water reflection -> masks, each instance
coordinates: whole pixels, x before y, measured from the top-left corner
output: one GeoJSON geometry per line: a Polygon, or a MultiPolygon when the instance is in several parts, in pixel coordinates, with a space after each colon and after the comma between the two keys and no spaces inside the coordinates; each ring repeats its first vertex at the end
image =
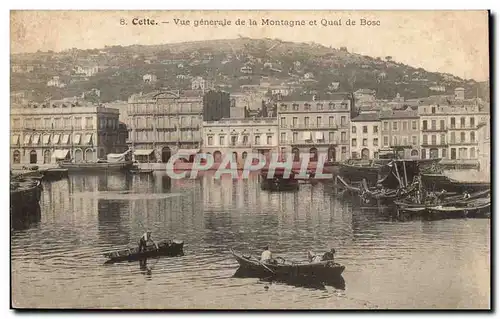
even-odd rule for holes
{"type": "Polygon", "coordinates": [[[41,220],[41,208],[39,204],[36,204],[29,208],[17,209],[12,209],[12,207],[10,211],[11,219],[11,226],[13,230],[26,230],[30,228],[38,226],[41,220]]]}

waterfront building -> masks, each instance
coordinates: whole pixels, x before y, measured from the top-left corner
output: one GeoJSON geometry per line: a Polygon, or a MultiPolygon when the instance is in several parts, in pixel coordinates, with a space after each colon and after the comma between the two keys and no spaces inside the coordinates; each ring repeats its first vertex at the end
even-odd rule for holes
{"type": "Polygon", "coordinates": [[[315,100],[315,98],[307,101],[280,101],[277,106],[279,133],[280,152],[294,154],[294,159],[298,161],[300,153],[310,153],[311,162],[317,160],[319,152],[327,153],[329,161],[337,161],[349,159],[349,134],[351,111],[353,103],[352,95],[348,93],[331,94],[329,100],[315,100]]]}
{"type": "Polygon", "coordinates": [[[381,150],[398,149],[398,155],[402,158],[414,159],[419,158],[420,152],[420,129],[418,112],[411,109],[410,107],[405,110],[389,110],[385,109],[380,112],[381,130],[381,150]]]}
{"type": "Polygon", "coordinates": [[[38,104],[33,103],[23,106],[13,105],[11,109],[11,124],[12,138],[10,147],[11,151],[11,164],[55,164],[58,160],[71,159],[76,162],[89,161],[94,161],[98,158],[105,158],[106,154],[122,152],[127,148],[123,140],[124,132],[120,132],[119,117],[119,110],[89,103],[76,99],[66,99],[57,101],[49,101],[38,104]]]}
{"type": "Polygon", "coordinates": [[[478,131],[478,152],[479,168],[482,173],[488,177],[491,173],[490,169],[491,167],[491,139],[490,135],[491,131],[490,120],[489,118],[483,120],[479,123],[477,133],[478,131]]]}
{"type": "Polygon", "coordinates": [[[203,137],[203,144],[202,149],[203,153],[209,153],[213,155],[215,161],[220,161],[224,156],[228,156],[232,154],[234,159],[239,163],[243,163],[248,153],[260,153],[267,156],[272,152],[277,152],[279,148],[278,131],[278,123],[277,118],[241,118],[237,119],[233,118],[225,118],[217,121],[204,121],[202,133],[203,137]]]}
{"type": "Polygon", "coordinates": [[[381,123],[378,113],[362,113],[351,120],[351,130],[350,135],[351,143],[350,147],[351,151],[351,158],[354,159],[360,158],[365,160],[378,158],[379,150],[381,146],[381,123]]]}

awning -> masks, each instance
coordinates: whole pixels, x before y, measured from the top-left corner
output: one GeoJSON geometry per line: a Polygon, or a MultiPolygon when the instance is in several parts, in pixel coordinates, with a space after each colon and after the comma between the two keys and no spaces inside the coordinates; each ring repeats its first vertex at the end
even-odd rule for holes
{"type": "Polygon", "coordinates": [[[30,144],[31,136],[32,135],[25,135],[24,142],[25,145],[29,145],[30,144]]]}
{"type": "Polygon", "coordinates": [[[19,135],[12,135],[11,142],[11,144],[16,145],[19,143],[19,135]]]}
{"type": "Polygon", "coordinates": [[[304,132],[303,133],[303,138],[304,140],[308,140],[312,139],[311,136],[311,132],[306,132],[308,131],[304,132]]]}
{"type": "Polygon", "coordinates": [[[153,149],[138,149],[134,150],[134,155],[137,156],[147,156],[151,155],[154,151],[153,149]]]}
{"type": "Polygon", "coordinates": [[[62,139],[61,144],[66,145],[69,143],[69,134],[64,134],[62,137],[62,139]]]}
{"type": "Polygon", "coordinates": [[[52,156],[53,158],[58,159],[63,159],[67,158],[69,150],[55,150],[52,156]]]}
{"type": "Polygon", "coordinates": [[[322,140],[324,139],[324,135],[323,132],[316,132],[315,136],[316,140],[322,140]]]}
{"type": "Polygon", "coordinates": [[[60,135],[59,134],[55,134],[53,138],[53,144],[58,144],[60,139],[60,135]]]}
{"type": "Polygon", "coordinates": [[[182,155],[187,156],[194,155],[198,153],[199,153],[200,149],[179,149],[176,154],[181,156],[182,155]]]}
{"type": "Polygon", "coordinates": [[[89,145],[93,142],[92,141],[93,134],[87,134],[85,136],[84,143],[85,145],[89,145]]]}
{"type": "Polygon", "coordinates": [[[81,140],[81,134],[76,134],[74,140],[74,144],[79,145],[81,140]]]}
{"type": "Polygon", "coordinates": [[[32,144],[37,145],[38,145],[40,139],[40,135],[39,134],[35,134],[34,136],[33,134],[32,144]]]}
{"type": "Polygon", "coordinates": [[[50,135],[43,135],[43,143],[44,145],[48,145],[50,141],[50,135]]]}

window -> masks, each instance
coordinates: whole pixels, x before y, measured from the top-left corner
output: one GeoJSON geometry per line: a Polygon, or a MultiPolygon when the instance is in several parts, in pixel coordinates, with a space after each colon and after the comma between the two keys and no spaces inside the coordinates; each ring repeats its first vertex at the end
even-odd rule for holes
{"type": "Polygon", "coordinates": [[[404,146],[408,145],[408,138],[409,137],[405,136],[404,135],[402,145],[406,145],[404,146]]]}
{"type": "Polygon", "coordinates": [[[456,132],[451,132],[450,135],[450,143],[454,144],[456,142],[455,133],[456,132]]]}
{"type": "Polygon", "coordinates": [[[231,145],[234,146],[236,145],[237,140],[237,136],[231,136],[231,145]]]}
{"type": "Polygon", "coordinates": [[[317,119],[317,127],[321,127],[322,125],[322,117],[318,116],[317,119]]]}
{"type": "Polygon", "coordinates": [[[341,147],[341,152],[342,154],[346,154],[347,152],[347,148],[344,146],[341,147]]]}
{"type": "Polygon", "coordinates": [[[286,140],[286,133],[284,132],[282,132],[280,136],[280,140],[283,144],[286,140]]]}
{"type": "Polygon", "coordinates": [[[383,130],[386,131],[388,130],[388,126],[389,126],[388,122],[384,122],[383,125],[383,130]]]}
{"type": "Polygon", "coordinates": [[[335,124],[334,117],[333,116],[329,116],[329,126],[333,126],[335,124]]]}
{"type": "Polygon", "coordinates": [[[408,128],[408,122],[407,121],[403,121],[403,128],[402,128],[405,132],[408,128]]]}
{"type": "Polygon", "coordinates": [[[357,159],[358,157],[358,153],[356,152],[352,152],[351,155],[352,160],[353,159],[357,159]]]}
{"type": "Polygon", "coordinates": [[[285,117],[281,117],[281,121],[280,119],[281,123],[281,127],[286,127],[286,118],[285,117]]]}
{"type": "Polygon", "coordinates": [[[473,128],[475,127],[475,121],[474,117],[470,117],[470,127],[473,128]]]}
{"type": "Polygon", "coordinates": [[[475,148],[473,147],[471,148],[470,149],[470,157],[468,158],[473,159],[476,157],[475,151],[475,148]]]}
{"type": "Polygon", "coordinates": [[[368,146],[368,139],[364,138],[362,141],[362,145],[364,146],[368,146]]]}
{"type": "Polygon", "coordinates": [[[442,158],[446,158],[447,156],[447,149],[443,148],[442,151],[442,158]]]}
{"type": "Polygon", "coordinates": [[[77,130],[82,128],[82,118],[80,117],[75,117],[75,124],[74,126],[76,130],[77,128],[77,130]]]}
{"type": "Polygon", "coordinates": [[[422,124],[422,128],[423,130],[427,130],[427,120],[423,120],[422,124]]]}
{"type": "Polygon", "coordinates": [[[441,134],[440,137],[440,143],[443,145],[447,144],[446,143],[446,138],[445,134],[441,134]]]}
{"type": "Polygon", "coordinates": [[[465,128],[465,117],[461,117],[460,122],[460,124],[461,128],[465,128]]]}
{"type": "Polygon", "coordinates": [[[347,140],[347,136],[346,132],[341,132],[341,140],[342,142],[346,142],[347,140]]]}
{"type": "Polygon", "coordinates": [[[293,117],[292,122],[292,127],[296,127],[297,125],[298,118],[297,117],[293,117]]]}
{"type": "Polygon", "coordinates": [[[451,121],[450,124],[450,128],[454,129],[455,127],[455,119],[453,116],[450,121],[451,121]]]}
{"type": "Polygon", "coordinates": [[[248,144],[248,135],[243,135],[243,143],[244,145],[248,144]]]}
{"type": "Polygon", "coordinates": [[[397,131],[398,129],[398,123],[397,122],[393,122],[392,129],[393,131],[397,131]]]}
{"type": "Polygon", "coordinates": [[[389,145],[389,138],[388,136],[384,136],[383,139],[384,146],[388,147],[387,146],[389,145]]]}
{"type": "Polygon", "coordinates": [[[436,120],[432,120],[431,123],[431,128],[432,130],[436,130],[436,120]]]}
{"type": "Polygon", "coordinates": [[[356,134],[356,126],[353,125],[352,128],[352,133],[355,134],[356,134]]]}
{"type": "Polygon", "coordinates": [[[393,144],[391,145],[396,146],[398,145],[398,140],[397,136],[393,136],[393,144]]]}
{"type": "Polygon", "coordinates": [[[456,157],[456,148],[451,148],[451,159],[456,159],[457,155],[456,157]]]}
{"type": "Polygon", "coordinates": [[[219,136],[219,145],[224,145],[225,143],[225,137],[223,136],[219,136]]]}
{"type": "Polygon", "coordinates": [[[363,126],[363,133],[368,133],[368,126],[363,126]]]}
{"type": "Polygon", "coordinates": [[[85,120],[85,128],[91,129],[93,128],[92,117],[86,117],[85,120]]]}
{"type": "Polygon", "coordinates": [[[470,139],[471,143],[474,143],[475,141],[475,132],[470,132],[470,139]]]}
{"type": "Polygon", "coordinates": [[[267,145],[272,145],[272,137],[273,136],[269,135],[267,137],[267,145]]]}
{"type": "Polygon", "coordinates": [[[294,143],[296,143],[298,139],[298,132],[293,132],[292,141],[294,143]]]}
{"type": "Polygon", "coordinates": [[[309,117],[305,117],[304,119],[304,123],[305,127],[309,127],[309,117]]]}
{"type": "Polygon", "coordinates": [[[378,146],[378,138],[374,138],[373,141],[373,146],[378,146]]]}
{"type": "Polygon", "coordinates": [[[412,136],[412,145],[417,145],[417,136],[412,136]]]}
{"type": "Polygon", "coordinates": [[[431,113],[434,114],[435,114],[436,110],[436,108],[434,107],[431,108],[431,113]]]}
{"type": "Polygon", "coordinates": [[[444,130],[445,128],[445,121],[444,120],[440,120],[440,130],[444,130]]]}
{"type": "Polygon", "coordinates": [[[417,130],[417,121],[412,121],[412,130],[417,130]]]}
{"type": "Polygon", "coordinates": [[[352,139],[352,144],[351,145],[352,147],[356,147],[357,145],[357,139],[355,138],[352,139]]]}
{"type": "Polygon", "coordinates": [[[426,149],[422,149],[421,152],[421,157],[422,159],[426,159],[426,149]]]}
{"type": "Polygon", "coordinates": [[[345,126],[347,124],[346,121],[346,116],[341,116],[341,126],[345,126]]]}
{"type": "Polygon", "coordinates": [[[373,127],[373,133],[378,133],[378,127],[379,126],[375,125],[373,127]]]}
{"type": "Polygon", "coordinates": [[[258,135],[256,136],[255,137],[255,143],[256,145],[260,145],[260,136],[258,135]]]}
{"type": "Polygon", "coordinates": [[[334,141],[334,132],[329,132],[329,141],[332,142],[334,141]]]}
{"type": "Polygon", "coordinates": [[[463,144],[465,141],[465,132],[461,132],[460,135],[460,140],[463,144]]]}
{"type": "Polygon", "coordinates": [[[427,145],[428,143],[428,136],[427,135],[423,135],[423,145],[427,145]]]}
{"type": "Polygon", "coordinates": [[[432,135],[431,137],[431,141],[432,145],[436,145],[437,143],[437,139],[436,135],[432,135]]]}
{"type": "Polygon", "coordinates": [[[209,145],[213,145],[213,136],[208,136],[207,144],[209,145]]]}

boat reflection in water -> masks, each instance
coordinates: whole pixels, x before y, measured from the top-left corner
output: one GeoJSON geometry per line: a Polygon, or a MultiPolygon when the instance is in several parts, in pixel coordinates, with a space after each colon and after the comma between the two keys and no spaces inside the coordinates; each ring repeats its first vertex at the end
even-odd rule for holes
{"type": "Polygon", "coordinates": [[[41,220],[41,208],[39,204],[36,204],[29,208],[24,207],[20,208],[11,208],[11,226],[13,230],[26,230],[37,225],[41,220]]]}
{"type": "Polygon", "coordinates": [[[335,289],[344,290],[346,286],[345,281],[342,275],[338,276],[328,277],[323,278],[315,277],[295,277],[283,275],[265,275],[261,272],[255,272],[249,269],[239,267],[234,274],[232,278],[257,278],[265,282],[271,283],[275,282],[284,284],[296,287],[320,290],[326,290],[326,286],[331,286],[335,288],[335,289]]]}

